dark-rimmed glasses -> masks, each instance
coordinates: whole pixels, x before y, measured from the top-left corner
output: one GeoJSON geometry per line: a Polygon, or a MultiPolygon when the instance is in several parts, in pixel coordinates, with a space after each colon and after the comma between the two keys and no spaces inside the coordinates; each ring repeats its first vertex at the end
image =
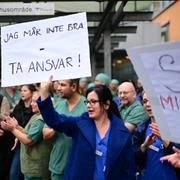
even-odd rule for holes
{"type": "Polygon", "coordinates": [[[99,100],[91,99],[90,100],[86,100],[84,101],[85,105],[91,104],[89,105],[94,105],[98,102],[101,102],[99,100]]]}

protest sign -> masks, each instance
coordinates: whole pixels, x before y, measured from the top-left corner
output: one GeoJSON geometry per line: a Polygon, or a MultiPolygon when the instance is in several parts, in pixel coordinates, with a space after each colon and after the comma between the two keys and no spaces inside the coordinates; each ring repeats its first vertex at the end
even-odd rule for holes
{"type": "Polygon", "coordinates": [[[50,75],[53,75],[53,80],[68,79],[91,76],[91,69],[89,53],[89,47],[87,25],[86,13],[79,13],[76,14],[60,17],[53,18],[25,23],[18,24],[7,26],[1,28],[1,40],[2,68],[2,87],[26,84],[41,82],[47,80],[50,75]]]}
{"type": "Polygon", "coordinates": [[[148,97],[152,107],[153,113],[158,124],[162,138],[170,141],[180,143],[180,82],[180,42],[172,42],[170,43],[164,43],[145,47],[141,47],[137,48],[127,49],[127,52],[131,60],[148,97]]]}

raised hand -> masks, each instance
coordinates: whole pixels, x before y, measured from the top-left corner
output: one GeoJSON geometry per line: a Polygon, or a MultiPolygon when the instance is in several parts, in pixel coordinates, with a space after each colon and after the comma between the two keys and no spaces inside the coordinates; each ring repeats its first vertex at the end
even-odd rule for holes
{"type": "Polygon", "coordinates": [[[41,98],[42,100],[46,99],[49,95],[49,91],[52,84],[52,82],[53,76],[51,76],[47,79],[49,80],[45,82],[41,82],[40,88],[40,92],[41,98]]]}
{"type": "Polygon", "coordinates": [[[162,140],[164,147],[168,148],[166,147],[168,147],[170,142],[167,140],[162,139],[160,133],[158,126],[156,122],[157,121],[153,121],[150,126],[150,130],[152,131],[153,135],[157,137],[161,140],[162,140]]]}
{"type": "Polygon", "coordinates": [[[156,122],[151,122],[150,127],[150,129],[155,136],[161,139],[161,136],[159,131],[158,126],[156,122]]]}
{"type": "Polygon", "coordinates": [[[154,142],[155,138],[156,137],[152,134],[148,136],[147,136],[145,141],[144,142],[141,146],[141,151],[144,152],[145,152],[150,145],[154,142]]]}

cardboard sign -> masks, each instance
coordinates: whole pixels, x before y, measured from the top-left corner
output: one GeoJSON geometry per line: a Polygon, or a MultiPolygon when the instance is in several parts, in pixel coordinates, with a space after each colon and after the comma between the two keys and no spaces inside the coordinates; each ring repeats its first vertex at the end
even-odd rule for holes
{"type": "Polygon", "coordinates": [[[128,49],[127,52],[130,57],[136,71],[148,97],[150,101],[152,107],[153,113],[158,124],[162,138],[170,141],[180,143],[180,42],[174,42],[170,43],[162,43],[162,44],[145,47],[136,48],[128,49]]]}
{"type": "Polygon", "coordinates": [[[18,85],[35,83],[40,82],[47,80],[50,75],[53,75],[53,80],[67,79],[71,79],[75,78],[91,76],[91,69],[89,53],[89,48],[86,13],[79,13],[77,14],[60,17],[37,21],[19,24],[3,27],[1,29],[1,33],[2,75],[2,87],[18,85]]]}

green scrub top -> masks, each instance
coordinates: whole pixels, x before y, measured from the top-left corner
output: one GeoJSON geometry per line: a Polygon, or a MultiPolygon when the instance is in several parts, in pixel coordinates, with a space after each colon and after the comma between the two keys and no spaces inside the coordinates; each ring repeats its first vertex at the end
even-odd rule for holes
{"type": "MultiPolygon", "coordinates": [[[[72,141],[70,137],[68,137],[63,133],[56,132],[56,137],[54,141],[53,148],[51,152],[49,166],[49,170],[54,173],[57,174],[64,174],[64,172],[67,162],[67,160],[70,148],[71,148],[72,141]]],[[[80,116],[82,113],[87,111],[86,107],[84,103],[85,97],[83,96],[81,96],[79,101],[70,112],[68,109],[67,101],[65,100],[60,100],[56,107],[57,112],[70,116],[80,116]]]]}
{"type": "Polygon", "coordinates": [[[122,105],[120,106],[119,111],[123,121],[126,123],[126,122],[129,123],[136,125],[142,124],[143,123],[147,121],[148,120],[148,116],[146,111],[143,106],[142,106],[140,102],[136,101],[134,103],[127,107],[126,107],[122,105]]]}
{"type": "Polygon", "coordinates": [[[48,176],[48,168],[49,160],[52,144],[52,142],[51,141],[43,140],[43,137],[42,130],[44,126],[44,122],[40,114],[36,114],[34,115],[33,115],[28,123],[25,128],[24,132],[27,134],[28,138],[32,140],[34,144],[32,145],[26,145],[22,143],[21,144],[20,158],[21,162],[21,170],[24,175],[31,177],[44,177],[48,176]]]}

